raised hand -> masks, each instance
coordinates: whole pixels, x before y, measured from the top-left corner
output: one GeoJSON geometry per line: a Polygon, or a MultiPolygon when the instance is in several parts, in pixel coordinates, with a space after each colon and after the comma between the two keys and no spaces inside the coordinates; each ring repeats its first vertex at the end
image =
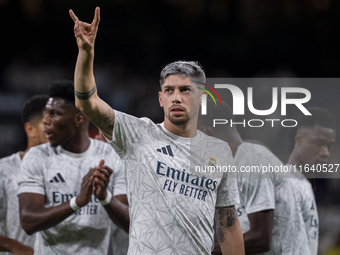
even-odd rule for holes
{"type": "Polygon", "coordinates": [[[104,160],[101,160],[99,164],[95,169],[94,176],[94,195],[100,200],[105,200],[105,199],[107,195],[107,190],[106,192],[109,183],[110,177],[113,172],[113,170],[107,166],[103,165],[105,164],[104,160]]]}
{"type": "Polygon", "coordinates": [[[86,23],[79,20],[72,10],[69,10],[69,13],[74,22],[75,22],[74,31],[77,42],[78,47],[83,50],[89,52],[94,50],[94,45],[96,36],[98,29],[100,18],[100,8],[96,7],[95,11],[94,18],[91,24],[86,23]]]}
{"type": "Polygon", "coordinates": [[[89,172],[83,177],[83,181],[82,181],[80,194],[77,196],[76,200],[76,204],[80,207],[82,207],[88,204],[91,198],[91,196],[93,192],[93,183],[94,177],[93,175],[96,169],[90,168],[89,172]]]}

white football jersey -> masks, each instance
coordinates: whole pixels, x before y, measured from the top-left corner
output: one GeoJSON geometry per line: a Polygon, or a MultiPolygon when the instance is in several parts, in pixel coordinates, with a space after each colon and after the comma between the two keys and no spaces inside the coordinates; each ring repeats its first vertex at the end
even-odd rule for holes
{"type": "MultiPolygon", "coordinates": [[[[54,148],[49,144],[44,144],[31,148],[26,154],[23,160],[21,170],[21,174],[19,182],[19,194],[24,193],[33,193],[40,194],[45,196],[45,207],[53,207],[69,200],[80,193],[82,179],[87,173],[91,167],[96,167],[99,163],[101,159],[105,159],[105,165],[109,166],[114,172],[111,176],[108,190],[110,190],[114,196],[122,194],[126,194],[126,190],[122,162],[118,156],[107,143],[100,141],[91,139],[89,148],[85,152],[77,154],[65,150],[60,146],[54,148]]],[[[88,205],[83,207],[57,225],[46,230],[37,232],[34,249],[36,254],[107,254],[111,230],[111,221],[104,208],[99,201],[93,194],[88,205]]]]}
{"type": "MultiPolygon", "coordinates": [[[[310,254],[307,237],[301,215],[297,213],[298,209],[297,199],[292,184],[288,178],[283,178],[283,174],[274,172],[263,175],[262,173],[238,173],[238,185],[240,197],[240,204],[236,206],[237,212],[243,233],[249,231],[249,220],[246,214],[249,214],[270,209],[274,209],[274,221],[271,247],[270,251],[265,253],[267,255],[284,255],[282,254],[306,255],[310,254]]],[[[246,166],[283,166],[283,164],[275,155],[262,145],[244,142],[237,149],[234,160],[236,167],[239,169],[246,166]]]]}
{"type": "Polygon", "coordinates": [[[0,225],[2,226],[3,230],[1,234],[12,239],[14,239],[22,243],[27,246],[34,247],[35,234],[30,236],[25,233],[20,224],[19,211],[19,206],[17,194],[19,187],[17,181],[20,170],[21,163],[20,152],[18,152],[7,157],[0,159],[0,211],[2,210],[1,208],[5,208],[2,213],[0,217],[0,225]]]}
{"type": "Polygon", "coordinates": [[[309,180],[297,169],[294,173],[294,178],[289,179],[292,183],[292,185],[297,196],[297,200],[299,205],[300,213],[302,214],[305,225],[309,243],[310,250],[312,255],[318,255],[319,226],[319,218],[315,198],[313,189],[311,184],[309,180]]]}
{"type": "Polygon", "coordinates": [[[200,173],[195,171],[197,166],[228,165],[233,162],[229,146],[224,142],[199,132],[194,138],[186,138],[174,135],[164,128],[163,124],[156,124],[147,118],[138,118],[116,111],[113,132],[113,138],[110,143],[124,161],[126,174],[127,190],[130,208],[130,225],[129,248],[128,254],[132,255],[147,254],[172,254],[177,255],[210,254],[213,247],[213,229],[215,206],[219,207],[232,206],[239,202],[236,179],[228,178],[227,174],[216,174],[200,173]]]}

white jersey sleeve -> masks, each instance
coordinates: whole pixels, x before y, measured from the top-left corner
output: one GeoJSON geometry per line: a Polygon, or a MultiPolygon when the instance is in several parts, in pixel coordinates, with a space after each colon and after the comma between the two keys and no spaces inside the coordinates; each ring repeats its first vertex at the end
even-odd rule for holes
{"type": "MultiPolygon", "coordinates": [[[[233,176],[229,173],[225,172],[222,177],[221,182],[218,188],[217,193],[216,207],[225,207],[235,205],[239,203],[240,202],[236,176],[235,175],[233,176]]],[[[233,160],[231,151],[228,145],[227,155],[226,166],[231,165],[229,166],[233,166],[233,160]]]]}
{"type": "Polygon", "coordinates": [[[226,207],[238,204],[239,202],[239,194],[237,189],[237,185],[236,178],[232,177],[234,178],[223,177],[217,191],[217,196],[216,207],[226,207]]]}
{"type": "Polygon", "coordinates": [[[273,209],[275,208],[275,204],[274,185],[272,179],[268,178],[262,178],[251,177],[247,178],[243,178],[238,181],[239,187],[239,191],[242,198],[241,200],[244,206],[246,214],[249,214],[261,211],[273,209]]]}
{"type": "Polygon", "coordinates": [[[112,141],[108,141],[118,154],[121,157],[127,157],[133,153],[133,148],[131,146],[138,143],[142,140],[145,129],[151,128],[155,125],[150,119],[144,118],[138,118],[115,110],[115,119],[112,137],[112,141]]]}
{"type": "Polygon", "coordinates": [[[19,187],[18,194],[25,193],[34,193],[38,194],[45,195],[44,174],[45,166],[42,160],[44,152],[33,147],[28,151],[23,159],[20,172],[19,187]]]}

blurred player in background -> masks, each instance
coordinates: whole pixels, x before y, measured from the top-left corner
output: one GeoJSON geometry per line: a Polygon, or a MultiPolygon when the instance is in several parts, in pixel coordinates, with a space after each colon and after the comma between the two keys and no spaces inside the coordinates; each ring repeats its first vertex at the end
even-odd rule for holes
{"type": "Polygon", "coordinates": [[[37,145],[48,142],[44,132],[43,113],[48,97],[47,95],[37,95],[30,98],[24,105],[21,116],[22,116],[22,121],[27,137],[27,147],[25,151],[18,152],[11,155],[0,160],[0,227],[2,230],[0,238],[0,251],[7,251],[16,254],[33,254],[35,235],[30,236],[25,233],[20,224],[19,213],[19,206],[17,194],[18,188],[17,180],[20,172],[20,168],[23,157],[30,148],[37,145]]]}
{"type": "MultiPolygon", "coordinates": [[[[225,141],[228,143],[234,156],[234,164],[240,172],[237,173],[238,185],[240,197],[240,204],[236,206],[237,213],[243,232],[246,254],[299,254],[310,255],[306,233],[302,229],[303,225],[299,215],[295,213],[297,207],[294,198],[293,189],[290,183],[284,178],[276,173],[248,172],[241,172],[244,167],[276,166],[280,167],[284,165],[276,156],[263,145],[243,141],[235,125],[226,124],[213,126],[213,119],[234,119],[231,109],[227,103],[223,101],[222,106],[216,107],[212,100],[208,100],[207,105],[207,114],[199,117],[198,126],[205,133],[225,141]]],[[[217,244],[213,254],[221,254],[217,244]]]]}
{"type": "Polygon", "coordinates": [[[80,21],[70,9],[70,14],[75,23],[74,30],[79,50],[75,73],[76,104],[100,130],[120,156],[124,159],[131,218],[129,249],[128,254],[134,255],[141,254],[210,254],[213,247],[213,224],[214,212],[219,226],[220,242],[224,254],[244,254],[243,240],[240,226],[236,216],[234,205],[238,202],[238,194],[235,180],[225,176],[212,179],[205,176],[194,175],[190,166],[190,161],[194,161],[200,165],[207,165],[209,159],[207,155],[200,157],[193,156],[193,152],[198,154],[203,153],[213,154],[221,164],[228,164],[232,160],[231,153],[227,145],[223,142],[207,136],[196,130],[198,111],[202,94],[194,80],[205,81],[205,75],[201,67],[194,62],[177,61],[168,65],[161,71],[159,99],[160,104],[164,109],[164,123],[157,125],[147,118],[136,118],[113,109],[98,97],[93,73],[94,45],[99,23],[99,10],[97,6],[92,24],[88,24],[80,21]],[[223,155],[219,154],[215,148],[207,148],[207,142],[215,142],[219,148],[224,148],[223,155]],[[192,149],[197,144],[197,150],[192,149]]]}
{"type": "Polygon", "coordinates": [[[293,129],[291,131],[289,139],[290,143],[289,151],[290,155],[287,164],[295,166],[297,171],[292,173],[294,178],[290,178],[295,191],[298,201],[305,225],[309,243],[310,250],[312,255],[318,255],[319,225],[319,219],[312,183],[312,179],[308,179],[303,175],[305,166],[309,169],[316,168],[328,163],[336,138],[336,128],[334,119],[326,109],[318,108],[307,108],[312,115],[311,116],[302,114],[297,118],[298,125],[293,129]]]}
{"type": "Polygon", "coordinates": [[[21,167],[21,174],[19,182],[19,192],[20,218],[23,229],[29,234],[37,232],[34,249],[36,254],[107,254],[111,232],[111,220],[119,226],[128,231],[129,220],[124,175],[121,162],[118,156],[107,143],[89,138],[88,132],[89,120],[74,106],[74,87],[72,81],[55,81],[49,88],[49,96],[44,113],[44,130],[50,143],[31,148],[26,154],[21,167]]]}

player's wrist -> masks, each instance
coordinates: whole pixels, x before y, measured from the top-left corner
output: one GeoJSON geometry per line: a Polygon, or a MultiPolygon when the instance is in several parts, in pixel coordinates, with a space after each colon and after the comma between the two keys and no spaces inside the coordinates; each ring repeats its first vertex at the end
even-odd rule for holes
{"type": "Polygon", "coordinates": [[[108,190],[106,190],[106,198],[104,200],[100,200],[100,202],[103,206],[109,204],[111,201],[112,197],[112,193],[108,190]]]}
{"type": "Polygon", "coordinates": [[[70,206],[74,211],[78,211],[81,207],[81,205],[80,207],[76,201],[77,199],[76,195],[75,197],[74,197],[69,200],[70,202],[70,206]]]}
{"type": "Polygon", "coordinates": [[[77,48],[79,49],[78,55],[79,53],[80,57],[86,58],[86,59],[90,57],[91,58],[95,57],[94,56],[94,47],[89,46],[87,47],[81,47],[77,48]]]}

